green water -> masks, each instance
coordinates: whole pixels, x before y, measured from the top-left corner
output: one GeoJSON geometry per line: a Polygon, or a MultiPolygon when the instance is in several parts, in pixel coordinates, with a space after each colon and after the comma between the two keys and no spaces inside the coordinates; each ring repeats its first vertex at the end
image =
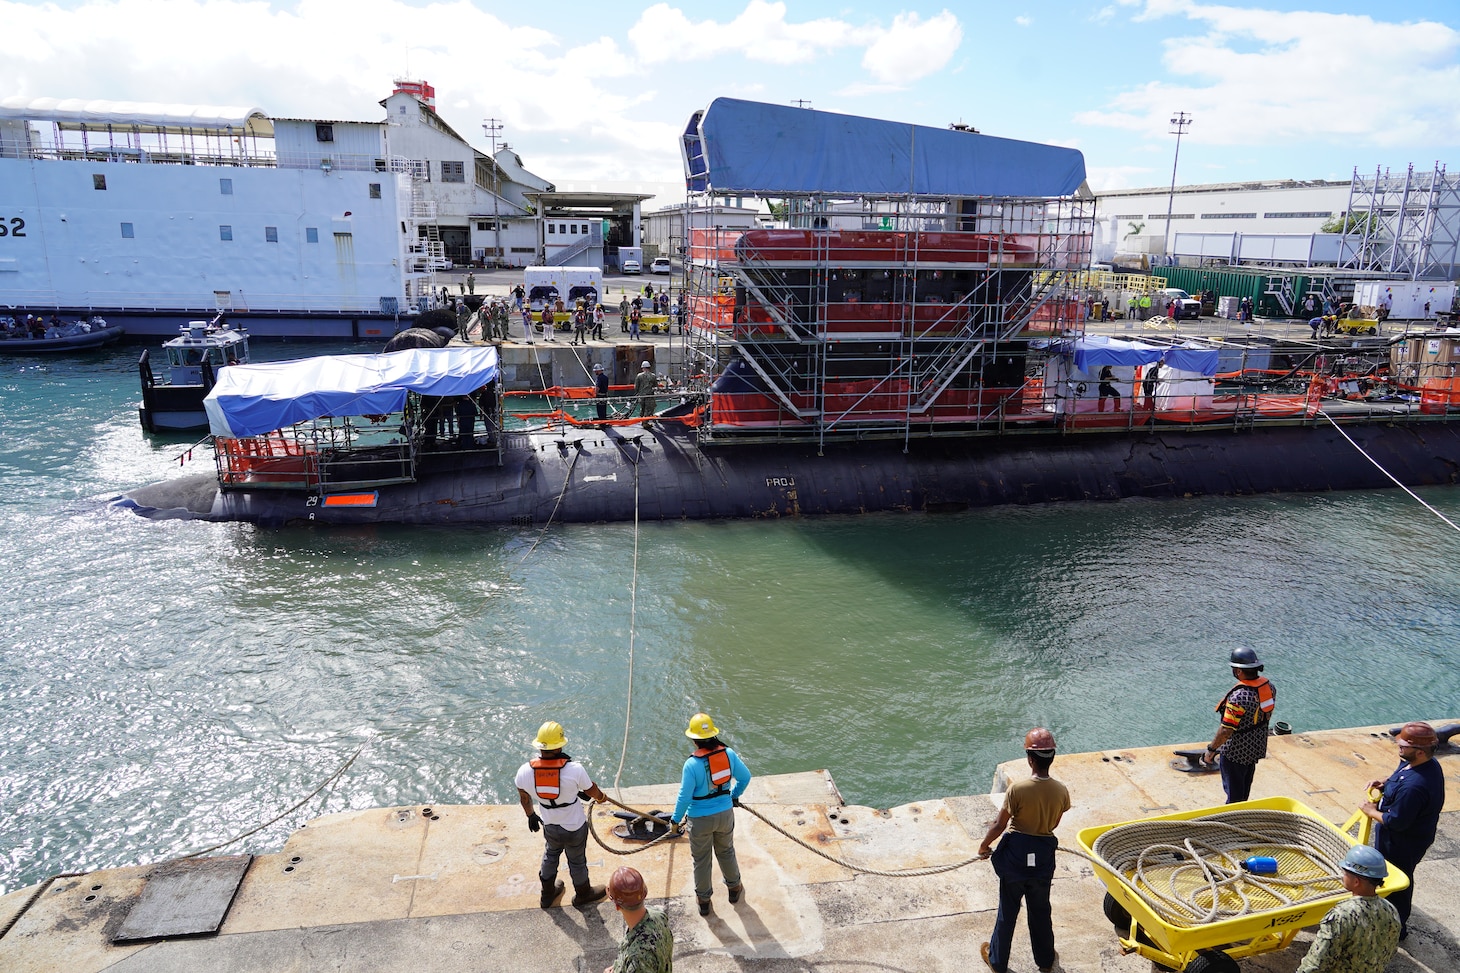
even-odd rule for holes
{"type": "MultiPolygon", "coordinates": [[[[1456,533],[1399,492],[1063,506],[780,522],[643,524],[635,587],[633,525],[471,530],[400,528],[321,532],[143,520],[103,501],[137,483],[207,468],[203,449],[183,468],[174,459],[189,440],[148,440],[136,425],[135,347],[88,357],[1,363],[0,598],[0,886],[10,890],[55,872],[157,859],[224,839],[272,817],[311,791],[365,740],[371,744],[335,787],[243,847],[262,851],[318,812],[404,803],[511,802],[513,775],[539,722],[558,718],[599,783],[613,783],[624,737],[633,603],[633,703],[623,784],[673,781],[687,749],[682,729],[693,711],[707,709],[757,773],[828,768],[849,801],[883,807],[931,796],[982,791],[1031,725],[1051,726],[1065,751],[1198,740],[1212,732],[1212,706],[1227,686],[1226,652],[1237,642],[1256,646],[1279,690],[1278,716],[1301,730],[1452,714],[1460,677],[1450,660],[1460,620],[1456,533]]],[[[1460,519],[1460,492],[1434,489],[1425,498],[1460,519]]]]}

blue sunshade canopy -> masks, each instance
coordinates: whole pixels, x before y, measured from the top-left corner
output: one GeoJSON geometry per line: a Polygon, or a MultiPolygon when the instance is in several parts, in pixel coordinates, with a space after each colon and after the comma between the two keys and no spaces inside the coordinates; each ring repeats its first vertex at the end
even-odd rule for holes
{"type": "Polygon", "coordinates": [[[318,418],[385,414],[402,410],[409,392],[440,397],[470,394],[496,379],[500,368],[495,347],[453,347],[440,349],[411,349],[386,354],[324,356],[292,361],[229,366],[220,371],[217,383],[204,401],[212,435],[233,438],[256,436],[318,418]]]}

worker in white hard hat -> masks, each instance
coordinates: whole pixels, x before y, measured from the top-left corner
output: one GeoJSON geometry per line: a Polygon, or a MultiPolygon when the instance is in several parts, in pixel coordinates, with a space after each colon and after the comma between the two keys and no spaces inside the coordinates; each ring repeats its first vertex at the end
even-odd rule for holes
{"type": "Polygon", "coordinates": [[[608,398],[610,389],[609,380],[601,363],[595,363],[592,368],[595,394],[595,404],[597,420],[602,421],[607,419],[608,398]]]}
{"type": "Polygon", "coordinates": [[[542,831],[546,846],[539,873],[541,884],[540,907],[550,908],[564,892],[564,884],[556,878],[560,859],[566,851],[569,873],[575,888],[574,906],[582,906],[603,899],[606,894],[604,887],[590,885],[586,856],[588,824],[582,801],[586,797],[601,802],[607,798],[581,765],[562,751],[567,744],[563,727],[553,720],[543,723],[532,745],[539,750],[539,756],[523,764],[514,777],[520,802],[527,817],[530,832],[542,831]]]}
{"type": "Polygon", "coordinates": [[[700,915],[707,916],[711,910],[712,888],[711,851],[719,864],[731,904],[737,903],[744,891],[733,841],[735,808],[751,779],[751,774],[736,752],[720,741],[718,729],[708,714],[698,713],[692,717],[685,734],[695,744],[695,749],[683,766],[680,790],[672,816],[681,830],[687,818],[690,822],[690,840],[696,896],[700,915]]]}
{"type": "Polygon", "coordinates": [[[650,361],[645,360],[641,362],[641,370],[635,378],[635,395],[639,404],[639,417],[648,417],[653,415],[657,404],[656,399],[658,378],[650,361]]]}

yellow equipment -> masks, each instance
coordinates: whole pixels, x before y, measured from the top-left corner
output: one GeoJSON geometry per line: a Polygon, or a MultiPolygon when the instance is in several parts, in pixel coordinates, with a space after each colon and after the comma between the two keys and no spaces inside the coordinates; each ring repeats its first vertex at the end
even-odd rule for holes
{"type": "MultiPolygon", "coordinates": [[[[1366,843],[1371,822],[1359,812],[1340,830],[1312,809],[1292,799],[1276,797],[1081,829],[1076,839],[1107,889],[1105,914],[1115,926],[1123,952],[1134,952],[1160,965],[1189,973],[1225,973],[1238,970],[1236,960],[1288,947],[1301,929],[1317,925],[1333,906],[1350,897],[1342,887],[1337,867],[1350,847],[1366,843]],[[1265,859],[1276,863],[1276,874],[1248,873],[1243,865],[1265,859]]],[[[1408,878],[1390,863],[1380,894],[1385,896],[1408,887],[1408,878]]]]}

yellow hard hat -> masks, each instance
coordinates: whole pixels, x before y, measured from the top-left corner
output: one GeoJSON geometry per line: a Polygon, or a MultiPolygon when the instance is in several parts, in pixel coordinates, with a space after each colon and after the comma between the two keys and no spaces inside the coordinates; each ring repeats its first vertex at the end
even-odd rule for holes
{"type": "Polygon", "coordinates": [[[697,713],[690,720],[685,735],[691,739],[702,740],[717,737],[719,732],[709,715],[702,713],[697,713]]]}
{"type": "Polygon", "coordinates": [[[540,728],[533,742],[533,746],[541,750],[555,750],[563,748],[566,744],[566,738],[562,725],[554,721],[546,721],[540,728]]]}

